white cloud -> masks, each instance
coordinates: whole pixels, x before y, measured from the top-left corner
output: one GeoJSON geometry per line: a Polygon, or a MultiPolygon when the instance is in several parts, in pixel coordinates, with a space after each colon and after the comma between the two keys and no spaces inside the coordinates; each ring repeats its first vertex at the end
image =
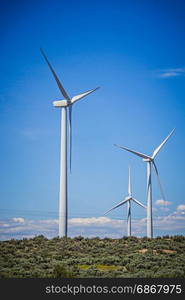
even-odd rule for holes
{"type": "Polygon", "coordinates": [[[178,210],[185,210],[185,204],[182,204],[178,206],[177,209],[178,210]]]}
{"type": "Polygon", "coordinates": [[[168,212],[170,209],[166,207],[160,207],[160,210],[164,212],[168,212]]]}
{"type": "Polygon", "coordinates": [[[15,218],[17,217],[13,218],[12,217],[12,221],[18,223],[24,223],[25,221],[25,219],[21,217],[15,218]]]}
{"type": "Polygon", "coordinates": [[[0,227],[10,227],[10,224],[6,223],[0,222],[0,227]]]}
{"type": "Polygon", "coordinates": [[[183,234],[179,232],[185,231],[184,230],[185,224],[185,214],[184,214],[180,212],[176,212],[175,210],[175,212],[167,216],[163,217],[159,217],[156,219],[154,227],[161,230],[166,231],[170,231],[172,232],[177,231],[181,234],[183,234]]]}
{"type": "MultiPolygon", "coordinates": [[[[122,219],[113,219],[106,217],[93,217],[89,218],[70,218],[69,221],[68,231],[70,237],[81,235],[85,237],[93,237],[98,236],[102,238],[106,237],[115,238],[119,238],[127,235],[127,221],[122,219]]],[[[0,222],[0,240],[7,240],[13,238],[18,239],[27,238],[31,238],[37,235],[42,234],[48,238],[52,238],[58,236],[58,219],[34,220],[30,220],[22,218],[12,218],[0,222]]],[[[156,235],[175,234],[181,234],[185,233],[185,213],[181,208],[171,214],[164,216],[153,217],[154,223],[154,232],[156,235]]],[[[132,234],[136,236],[146,236],[146,217],[141,219],[132,219],[132,234]]]]}
{"type": "Polygon", "coordinates": [[[158,76],[161,78],[166,78],[179,76],[179,73],[175,72],[166,72],[162,73],[158,76]]]}
{"type": "Polygon", "coordinates": [[[162,200],[158,200],[154,203],[157,205],[162,206],[162,205],[166,206],[171,205],[171,202],[167,201],[160,199],[162,200]]]}
{"type": "Polygon", "coordinates": [[[116,227],[120,225],[120,221],[122,225],[123,220],[117,220],[111,219],[107,217],[96,217],[98,218],[93,217],[91,218],[73,218],[69,220],[69,224],[71,225],[78,226],[103,226],[108,225],[116,227]]]}
{"type": "Polygon", "coordinates": [[[50,219],[46,220],[39,220],[38,222],[42,224],[42,223],[45,224],[51,224],[52,225],[60,223],[59,222],[59,220],[57,219],[50,219]]]}
{"type": "Polygon", "coordinates": [[[171,68],[167,69],[161,70],[157,72],[157,76],[160,78],[167,78],[181,76],[185,76],[185,68],[171,68]]]}
{"type": "Polygon", "coordinates": [[[144,224],[148,223],[147,222],[147,218],[143,218],[141,219],[140,219],[139,223],[144,224]]]}

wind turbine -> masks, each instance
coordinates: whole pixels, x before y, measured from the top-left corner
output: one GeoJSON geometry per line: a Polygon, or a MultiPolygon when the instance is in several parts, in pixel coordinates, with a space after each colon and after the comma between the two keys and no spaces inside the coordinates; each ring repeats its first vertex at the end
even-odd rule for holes
{"type": "Polygon", "coordinates": [[[128,196],[125,197],[121,202],[110,209],[105,213],[105,215],[111,211],[123,205],[127,202],[127,234],[129,238],[131,235],[131,201],[133,201],[139,205],[144,208],[147,208],[144,205],[134,198],[132,196],[131,181],[130,168],[129,166],[128,181],[128,196]]]}
{"type": "Polygon", "coordinates": [[[144,154],[115,144],[115,146],[130,152],[142,158],[145,163],[146,161],[147,165],[147,236],[148,238],[152,238],[153,236],[153,230],[152,211],[152,189],[151,170],[152,166],[153,166],[156,173],[159,187],[161,194],[163,199],[165,199],[159,176],[157,167],[154,160],[156,156],[167,141],[173,133],[175,129],[173,129],[169,134],[163,141],[154,151],[152,155],[153,156],[149,156],[144,154]]]}
{"type": "Polygon", "coordinates": [[[59,237],[67,237],[67,218],[68,214],[67,207],[68,202],[67,183],[67,147],[67,112],[69,113],[69,117],[68,121],[69,127],[69,132],[70,154],[70,171],[71,169],[72,147],[72,107],[75,103],[88,95],[99,88],[96,88],[75,96],[71,98],[65,90],[60,81],[55,71],[51,65],[43,50],[41,48],[40,50],[53,75],[58,86],[60,91],[65,99],[59,100],[53,102],[53,106],[61,109],[61,138],[60,161],[60,180],[59,203],[59,237]]]}

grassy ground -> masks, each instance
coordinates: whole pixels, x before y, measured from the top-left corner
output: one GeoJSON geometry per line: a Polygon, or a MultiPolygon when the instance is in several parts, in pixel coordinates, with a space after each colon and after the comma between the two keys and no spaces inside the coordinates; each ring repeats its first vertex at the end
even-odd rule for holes
{"type": "Polygon", "coordinates": [[[80,237],[64,239],[56,238],[49,240],[41,236],[32,239],[14,240],[0,242],[0,278],[14,277],[18,278],[53,277],[82,277],[110,277],[135,278],[139,277],[152,278],[162,277],[169,278],[185,278],[185,237],[181,236],[167,237],[151,239],[143,238],[134,238],[136,237],[117,239],[98,239],[100,238],[87,239],[80,237]]]}

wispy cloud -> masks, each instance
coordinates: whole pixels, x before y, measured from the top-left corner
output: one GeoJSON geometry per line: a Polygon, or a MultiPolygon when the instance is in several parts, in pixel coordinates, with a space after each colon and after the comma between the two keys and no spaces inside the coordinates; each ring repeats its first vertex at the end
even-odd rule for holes
{"type": "MultiPolygon", "coordinates": [[[[127,234],[127,224],[126,220],[121,220],[113,219],[105,217],[94,217],[90,218],[69,218],[69,236],[73,237],[75,236],[82,235],[86,237],[93,237],[98,236],[102,238],[107,237],[115,238],[119,238],[127,234]]],[[[48,238],[52,238],[58,235],[58,219],[34,220],[28,220],[20,217],[0,221],[0,240],[7,240],[13,238],[19,239],[23,238],[31,238],[37,235],[42,234],[48,238]]],[[[182,208],[175,211],[171,214],[166,216],[159,216],[154,218],[154,227],[156,235],[173,234],[184,234],[185,222],[185,212],[182,208]]],[[[141,219],[132,219],[132,234],[136,236],[146,236],[146,218],[141,219]]]]}
{"type": "Polygon", "coordinates": [[[185,69],[184,67],[182,68],[172,68],[159,70],[156,72],[157,76],[157,77],[162,78],[169,78],[181,76],[185,76],[185,69]]]}
{"type": "Polygon", "coordinates": [[[180,210],[181,212],[181,210],[184,211],[185,211],[185,204],[182,204],[177,207],[178,212],[180,210]]]}
{"type": "Polygon", "coordinates": [[[164,199],[159,199],[161,200],[158,200],[154,203],[157,205],[162,206],[166,206],[171,205],[171,202],[163,200],[164,199]]]}
{"type": "Polygon", "coordinates": [[[87,226],[85,227],[92,226],[97,226],[95,227],[102,226],[111,226],[115,228],[119,227],[124,222],[121,220],[117,220],[111,219],[107,217],[96,217],[98,218],[93,217],[91,218],[73,218],[69,220],[69,224],[72,226],[87,226]]]}
{"type": "Polygon", "coordinates": [[[170,211],[170,209],[166,207],[162,206],[164,207],[160,207],[160,210],[164,212],[166,212],[170,211]]]}
{"type": "Polygon", "coordinates": [[[182,234],[182,230],[184,234],[184,232],[185,220],[185,216],[184,212],[178,212],[176,211],[171,214],[167,216],[163,217],[158,217],[155,223],[155,228],[159,230],[168,231],[172,232],[170,233],[176,232],[180,232],[177,234],[182,234]]]}
{"type": "Polygon", "coordinates": [[[13,221],[17,223],[24,223],[25,221],[25,219],[21,217],[17,217],[19,218],[16,217],[11,219],[13,220],[11,221],[13,221]]]}

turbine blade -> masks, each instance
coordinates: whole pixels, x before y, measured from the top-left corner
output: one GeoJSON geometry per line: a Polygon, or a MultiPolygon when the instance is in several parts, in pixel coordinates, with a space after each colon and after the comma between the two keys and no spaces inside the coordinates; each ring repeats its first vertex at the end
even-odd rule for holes
{"type": "Polygon", "coordinates": [[[47,57],[42,49],[40,49],[41,52],[49,67],[52,73],[59,88],[63,96],[66,100],[70,100],[70,97],[69,96],[63,87],[58,77],[57,76],[57,75],[50,63],[47,57]]]}
{"type": "Polygon", "coordinates": [[[125,199],[110,209],[106,212],[103,214],[105,215],[111,211],[115,209],[124,204],[132,198],[127,198],[129,199],[125,198],[125,199]]]}
{"type": "Polygon", "coordinates": [[[69,108],[69,141],[70,157],[70,172],[71,174],[72,160],[72,105],[70,105],[69,108]]]}
{"type": "MultiPolygon", "coordinates": [[[[148,178],[148,170],[147,173],[147,195],[148,197],[149,189],[149,188],[151,184],[151,177],[152,175],[150,171],[150,175],[148,178]]],[[[147,166],[149,163],[149,162],[147,162],[147,166]]],[[[150,164],[151,164],[152,163],[150,163],[150,164]]],[[[147,167],[148,169],[148,166],[147,167]]]]}
{"type": "Polygon", "coordinates": [[[128,206],[127,208],[128,210],[127,221],[131,213],[131,205],[130,201],[127,202],[128,206]]]}
{"type": "Polygon", "coordinates": [[[130,152],[136,155],[145,159],[151,159],[151,157],[139,152],[137,152],[133,150],[127,148],[116,144],[113,145],[116,146],[120,148],[130,152]]]}
{"type": "Polygon", "coordinates": [[[164,145],[173,133],[175,129],[175,127],[170,133],[163,141],[154,151],[152,157],[152,158],[156,158],[155,157],[164,145]]]}
{"type": "Polygon", "coordinates": [[[160,191],[161,195],[163,200],[165,200],[165,197],[161,183],[160,178],[159,176],[157,167],[154,161],[153,162],[153,166],[157,176],[157,179],[160,191]]]}
{"type": "Polygon", "coordinates": [[[129,166],[129,170],[128,181],[128,194],[130,197],[132,193],[131,186],[131,173],[130,168],[129,166]]]}
{"type": "Polygon", "coordinates": [[[97,90],[99,87],[96,88],[91,90],[90,90],[81,94],[77,95],[73,97],[72,96],[71,102],[74,103],[77,101],[81,100],[83,98],[93,92],[97,90]]]}
{"type": "Polygon", "coordinates": [[[142,207],[146,209],[147,207],[144,205],[139,201],[134,198],[132,198],[133,201],[142,207]]]}

